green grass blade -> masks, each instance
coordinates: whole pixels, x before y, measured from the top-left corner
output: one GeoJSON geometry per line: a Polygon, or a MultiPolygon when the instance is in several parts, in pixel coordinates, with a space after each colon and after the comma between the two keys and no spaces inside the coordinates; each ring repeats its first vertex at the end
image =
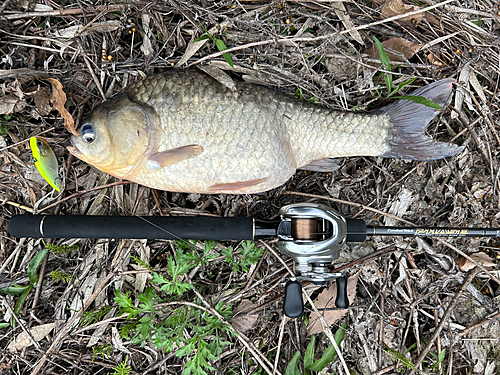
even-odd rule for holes
{"type": "MultiPolygon", "coordinates": [[[[337,353],[332,343],[325,351],[322,357],[313,364],[309,369],[313,371],[317,371],[318,372],[323,370],[326,366],[328,364],[332,362],[337,354],[337,353]]],[[[339,347],[344,338],[346,327],[345,323],[336,331],[334,339],[339,347]]]]}
{"type": "Polygon", "coordinates": [[[285,375],[301,375],[299,370],[298,369],[298,361],[300,358],[300,353],[298,350],[289,363],[286,369],[285,375]]]}
{"type": "Polygon", "coordinates": [[[200,41],[209,39],[210,37],[208,35],[204,35],[194,40],[192,43],[195,43],[200,41]]]}
{"type": "Polygon", "coordinates": [[[40,265],[47,254],[49,249],[45,248],[44,248],[33,257],[28,266],[28,270],[27,271],[30,282],[33,286],[37,284],[38,280],[37,270],[40,265]]]}
{"type": "MultiPolygon", "coordinates": [[[[215,41],[216,47],[217,45],[218,50],[222,52],[222,51],[227,50],[227,48],[223,41],[220,39],[216,39],[215,41]]],[[[230,66],[234,68],[234,64],[232,58],[229,53],[226,53],[222,55],[226,61],[230,66]]]]}
{"type": "Polygon", "coordinates": [[[413,78],[405,82],[400,83],[397,88],[388,95],[388,98],[397,93],[405,87],[410,84],[418,78],[413,78]]]}
{"type": "Polygon", "coordinates": [[[314,335],[311,337],[311,341],[306,350],[304,360],[304,367],[309,370],[311,366],[312,367],[314,360],[315,341],[315,337],[314,335]]]}
{"type": "MultiPolygon", "coordinates": [[[[27,289],[22,293],[16,302],[14,309],[14,312],[15,316],[19,316],[19,314],[27,298],[33,287],[32,285],[29,285],[27,289]]],[[[15,318],[13,316],[11,324],[15,329],[16,324],[15,322],[15,318]]]]}
{"type": "Polygon", "coordinates": [[[408,96],[396,96],[392,98],[398,99],[407,100],[411,101],[415,103],[421,104],[431,108],[440,110],[444,108],[443,107],[436,103],[424,97],[420,96],[410,95],[406,95],[408,96]]]}
{"type": "MultiPolygon", "coordinates": [[[[379,58],[384,69],[385,70],[390,72],[391,70],[391,63],[386,52],[385,51],[384,47],[380,41],[374,36],[374,40],[378,51],[379,53],[379,58]]],[[[384,77],[389,94],[390,95],[392,91],[392,74],[388,73],[384,73],[384,77]]]]}
{"type": "Polygon", "coordinates": [[[30,288],[30,285],[23,286],[13,285],[12,286],[0,288],[0,293],[7,294],[15,295],[16,294],[20,294],[24,292],[27,288],[30,288]]]}

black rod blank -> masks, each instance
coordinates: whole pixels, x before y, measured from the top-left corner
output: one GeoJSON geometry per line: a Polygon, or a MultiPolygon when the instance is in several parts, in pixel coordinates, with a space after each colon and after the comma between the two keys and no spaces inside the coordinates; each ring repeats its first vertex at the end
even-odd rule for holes
{"type": "Polygon", "coordinates": [[[396,227],[367,227],[366,230],[368,236],[395,236],[438,237],[500,237],[500,229],[492,228],[486,228],[482,229],[474,228],[426,228],[396,227]]]}

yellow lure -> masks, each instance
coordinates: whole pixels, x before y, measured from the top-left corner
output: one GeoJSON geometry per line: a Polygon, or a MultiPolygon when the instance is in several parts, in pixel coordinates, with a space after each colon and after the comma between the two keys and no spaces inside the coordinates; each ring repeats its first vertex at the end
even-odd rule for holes
{"type": "Polygon", "coordinates": [[[61,180],[58,173],[59,169],[57,159],[53,151],[45,140],[39,137],[30,137],[30,144],[36,168],[44,179],[56,190],[59,192],[61,188],[61,180]]]}

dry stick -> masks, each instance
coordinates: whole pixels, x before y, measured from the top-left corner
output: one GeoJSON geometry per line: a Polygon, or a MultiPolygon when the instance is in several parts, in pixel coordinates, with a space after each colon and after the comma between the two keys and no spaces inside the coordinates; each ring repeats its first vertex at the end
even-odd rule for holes
{"type": "Polygon", "coordinates": [[[100,83],[92,68],[89,58],[83,53],[84,51],[83,47],[80,40],[78,38],[77,41],[79,47],[79,51],[84,58],[84,60],[91,75],[104,101],[108,100],[107,99],[100,83]]]}
{"type": "MultiPolygon", "coordinates": [[[[437,354],[441,353],[441,345],[440,338],[438,335],[436,342],[437,354]]],[[[438,314],[436,309],[434,309],[433,312],[434,317],[435,321],[435,329],[437,329],[438,325],[438,314]]],[[[442,374],[442,364],[440,361],[438,364],[438,373],[442,374]]]]}
{"type": "MultiPolygon", "coordinates": [[[[415,367],[417,368],[420,366],[432,347],[432,343],[436,340],[440,333],[443,328],[447,322],[452,311],[458,302],[459,298],[478,273],[480,272],[479,268],[475,267],[468,275],[460,288],[457,292],[448,306],[439,324],[436,328],[431,338],[420,355],[417,359],[415,363],[415,367]]],[[[413,368],[409,375],[413,375],[416,371],[413,368]]]]}
{"type": "Polygon", "coordinates": [[[47,206],[39,210],[38,209],[38,213],[44,212],[45,211],[56,206],[60,205],[60,204],[77,197],[79,197],[90,192],[99,190],[114,186],[121,185],[129,184],[133,182],[130,181],[118,181],[116,182],[91,188],[80,192],[77,192],[69,196],[47,206]]]}
{"type": "MultiPolygon", "coordinates": [[[[318,316],[323,327],[323,331],[329,339],[334,347],[347,375],[351,374],[350,373],[344,358],[336,342],[331,330],[325,320],[323,314],[319,312],[314,303],[307,293],[303,292],[306,298],[311,305],[313,310],[318,316]]],[[[283,259],[276,253],[273,248],[265,243],[266,242],[261,241],[265,246],[285,267],[292,276],[296,276],[295,275],[292,270],[288,267],[283,259]]]]}
{"type": "Polygon", "coordinates": [[[459,336],[462,337],[486,324],[495,319],[496,319],[500,318],[500,312],[497,313],[486,318],[466,328],[466,329],[459,333],[459,336]]]}
{"type": "MultiPolygon", "coordinates": [[[[1,17],[9,20],[13,20],[32,17],[48,17],[52,16],[59,17],[69,15],[83,14],[84,9],[80,8],[71,8],[69,9],[63,9],[51,11],[41,12],[25,12],[5,15],[1,17]]],[[[120,5],[103,5],[85,9],[85,13],[86,12],[90,13],[96,11],[100,11],[104,10],[113,11],[119,10],[123,7],[120,5]]]]}
{"type": "Polygon", "coordinates": [[[221,56],[226,53],[234,52],[242,49],[275,43],[310,42],[320,41],[355,31],[366,29],[378,25],[398,20],[399,19],[413,16],[443,6],[456,0],[447,0],[440,3],[418,10],[383,19],[375,22],[355,27],[338,32],[311,38],[287,38],[266,40],[258,42],[249,43],[244,45],[231,48],[206,56],[188,65],[188,68],[207,60],[221,56]]]}
{"type": "MultiPolygon", "coordinates": [[[[331,201],[348,205],[354,206],[377,213],[378,214],[398,220],[409,225],[415,226],[415,224],[409,221],[404,219],[364,205],[335,198],[321,196],[312,194],[295,192],[283,192],[283,194],[288,195],[295,195],[331,201]]],[[[478,267],[490,277],[491,279],[500,284],[500,280],[496,277],[481,264],[473,259],[468,255],[446,241],[438,237],[435,237],[436,240],[441,243],[453,250],[464,257],[478,267]]]]}
{"type": "Polygon", "coordinates": [[[16,256],[20,251],[23,245],[26,240],[26,238],[21,238],[19,241],[19,242],[14,250],[4,262],[3,262],[1,267],[0,268],[0,275],[2,274],[5,269],[16,256]]]}
{"type": "Polygon", "coordinates": [[[280,327],[280,331],[278,343],[277,351],[274,364],[272,375],[274,375],[277,369],[281,348],[282,341],[284,333],[284,327],[287,321],[288,321],[288,317],[287,316],[283,314],[282,323],[281,321],[280,327]]]}

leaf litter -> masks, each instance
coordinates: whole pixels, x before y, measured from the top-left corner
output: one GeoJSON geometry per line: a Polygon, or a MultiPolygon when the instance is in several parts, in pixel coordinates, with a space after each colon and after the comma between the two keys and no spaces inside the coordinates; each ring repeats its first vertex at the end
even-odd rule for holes
{"type": "MultiPolygon", "coordinates": [[[[251,216],[274,220],[281,205],[312,200],[330,205],[344,215],[363,219],[370,225],[402,225],[395,216],[421,226],[451,226],[498,227],[498,190],[499,124],[497,14],[496,8],[477,3],[440,5],[426,12],[427,4],[396,0],[342,4],[343,9],[330,2],[261,2],[209,3],[200,1],[98,5],[70,0],[62,10],[41,1],[8,2],[0,18],[0,203],[0,244],[2,265],[1,284],[22,284],[30,260],[37,252],[38,244],[9,237],[7,226],[10,216],[35,208],[43,213],[118,215],[168,215],[251,216]],[[116,180],[67,155],[68,135],[77,123],[106,97],[140,78],[165,69],[199,65],[216,67],[226,74],[211,70],[230,87],[233,80],[246,80],[272,87],[292,96],[299,90],[301,98],[337,110],[371,110],[383,106],[376,92],[386,93],[378,78],[378,50],[369,48],[375,36],[385,45],[397,83],[416,78],[406,92],[443,77],[459,79],[451,109],[445,109],[427,130],[431,135],[467,146],[466,151],[455,158],[424,163],[363,157],[338,159],[339,170],[329,173],[298,172],[285,186],[263,195],[237,196],[211,196],[161,192],[116,180]],[[34,169],[26,140],[39,135],[49,139],[65,173],[66,197],[75,194],[74,198],[50,207],[43,181],[26,175],[34,169]],[[205,30],[231,50],[232,67],[214,42],[207,39],[193,42],[205,35],[205,30]],[[53,94],[40,76],[56,80],[53,94]],[[284,192],[313,194],[318,198],[305,198],[284,192]],[[389,219],[369,208],[393,214],[389,219]],[[340,203],[321,201],[329,197],[340,199],[340,203]],[[64,122],[51,108],[57,108],[64,122]],[[347,203],[363,204],[364,209],[347,203]]],[[[465,291],[436,343],[428,343],[451,299],[459,289],[470,262],[467,257],[462,271],[454,262],[462,256],[437,240],[373,237],[361,244],[345,244],[335,268],[389,247],[397,249],[343,271],[358,276],[355,299],[340,321],[348,324],[341,348],[347,365],[359,374],[384,373],[404,369],[384,347],[397,350],[410,361],[415,361],[423,347],[413,347],[416,342],[432,346],[431,353],[447,348],[442,367],[448,372],[450,362],[457,374],[488,374],[500,368],[500,354],[493,344],[498,336],[498,318],[485,322],[462,337],[457,334],[499,310],[499,286],[483,271],[465,291]]],[[[176,244],[158,241],[136,244],[121,241],[57,240],[57,245],[79,245],[73,254],[50,254],[38,301],[32,291],[19,315],[26,328],[57,324],[47,335],[54,341],[38,340],[43,351],[52,350],[40,373],[58,373],[68,362],[94,373],[106,371],[128,358],[135,372],[166,373],[185,365],[187,360],[148,344],[146,350],[119,335],[126,325],[112,297],[114,290],[130,291],[132,299],[149,289],[152,271],[164,274],[176,244]],[[87,302],[89,314],[111,305],[90,330],[72,322],[87,302]],[[59,283],[48,277],[53,269],[73,276],[67,284],[59,283]],[[105,351],[109,344],[110,355],[93,360],[93,349],[105,351]]],[[[240,355],[248,349],[233,337],[224,335],[234,349],[209,362],[217,373],[242,372],[251,374],[268,361],[277,363],[277,373],[284,373],[296,350],[304,352],[308,344],[307,327],[302,320],[282,322],[282,289],[287,279],[287,270],[270,254],[247,272],[233,272],[219,260],[208,255],[206,264],[190,271],[189,277],[201,295],[209,296],[212,307],[221,301],[233,307],[231,323],[245,334],[248,343],[255,344],[256,354],[240,355]],[[280,357],[273,356],[281,335],[280,357]],[[242,307],[259,313],[246,314],[242,307]]],[[[500,243],[497,239],[461,238],[447,241],[496,274],[500,243]]],[[[43,356],[33,345],[24,347],[23,362],[7,351],[0,361],[1,371],[13,371],[13,360],[21,373],[30,373],[43,356]]],[[[20,331],[3,327],[2,348],[15,341],[20,331]]],[[[318,335],[316,352],[319,357],[331,343],[318,335]]],[[[332,373],[341,365],[338,357],[324,371],[332,373]]],[[[6,295],[4,303],[14,307],[17,296],[6,295]]],[[[179,302],[198,302],[188,291],[179,302]]],[[[236,244],[216,243],[220,250],[236,244]]],[[[198,243],[195,248],[203,254],[204,244],[198,243]]],[[[426,359],[431,366],[436,361],[430,354],[426,359]]]]}

